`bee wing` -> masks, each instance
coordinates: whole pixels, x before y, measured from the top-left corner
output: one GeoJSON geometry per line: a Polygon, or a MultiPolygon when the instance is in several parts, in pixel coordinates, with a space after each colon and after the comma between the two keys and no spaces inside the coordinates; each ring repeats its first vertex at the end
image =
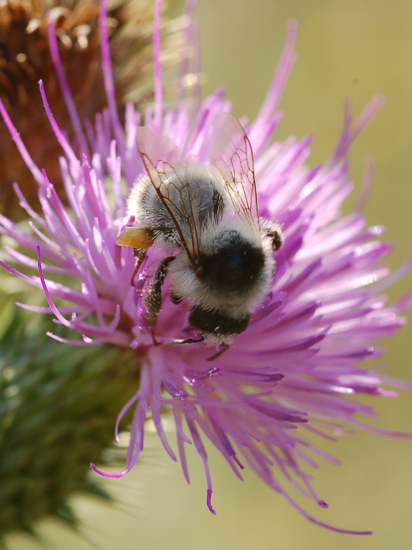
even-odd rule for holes
{"type": "Polygon", "coordinates": [[[237,213],[246,216],[259,225],[259,218],[256,185],[255,181],[253,151],[249,140],[242,126],[234,116],[228,113],[221,113],[217,119],[210,142],[209,157],[212,163],[217,167],[224,177],[227,190],[237,213]]]}
{"type": "Polygon", "coordinates": [[[138,148],[150,179],[158,195],[172,220],[190,260],[194,263],[199,254],[200,247],[199,234],[199,228],[196,221],[195,210],[197,202],[197,197],[193,195],[188,176],[180,170],[177,174],[175,166],[184,164],[183,154],[168,136],[157,136],[151,129],[144,127],[138,127],[136,136],[138,148]]]}

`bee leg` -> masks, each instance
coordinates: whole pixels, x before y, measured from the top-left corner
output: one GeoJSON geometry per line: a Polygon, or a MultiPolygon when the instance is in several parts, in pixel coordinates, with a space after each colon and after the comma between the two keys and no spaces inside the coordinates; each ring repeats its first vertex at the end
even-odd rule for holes
{"type": "Polygon", "coordinates": [[[221,348],[219,351],[209,358],[206,360],[209,362],[214,360],[221,356],[224,352],[228,350],[230,347],[228,344],[224,343],[222,343],[221,348]]]}
{"type": "Polygon", "coordinates": [[[174,260],[174,257],[167,257],[160,265],[149,286],[149,288],[145,296],[144,302],[146,307],[146,320],[151,330],[154,345],[159,345],[155,337],[155,330],[158,316],[161,310],[162,302],[162,286],[166,277],[169,264],[174,260]]]}
{"type": "Polygon", "coordinates": [[[178,339],[174,340],[173,344],[176,345],[187,344],[196,343],[200,343],[204,341],[206,339],[202,336],[198,339],[189,338],[187,339],[178,339]]]}
{"type": "Polygon", "coordinates": [[[147,253],[147,249],[143,249],[135,248],[133,249],[135,260],[135,267],[131,280],[131,285],[134,285],[134,280],[139,269],[147,253]]]}

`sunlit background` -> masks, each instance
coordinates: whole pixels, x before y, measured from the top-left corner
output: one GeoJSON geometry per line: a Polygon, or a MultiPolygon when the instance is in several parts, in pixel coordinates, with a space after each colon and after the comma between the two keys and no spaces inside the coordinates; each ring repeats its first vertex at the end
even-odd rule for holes
{"type": "MultiPolygon", "coordinates": [[[[281,104],[284,117],[277,137],[315,135],[311,165],[326,160],[335,145],[341,125],[344,99],[351,97],[354,111],[358,114],[374,94],[381,93],[386,96],[386,105],[353,146],[351,174],[358,189],[361,182],[364,158],[371,153],[376,160],[375,184],[365,212],[369,223],[388,225],[387,239],[397,244],[390,260],[392,268],[400,265],[412,251],[412,1],[405,0],[198,0],[197,19],[200,29],[201,62],[205,94],[224,84],[236,115],[255,116],[263,99],[284,41],[287,21],[294,17],[300,23],[297,46],[298,60],[281,104]]],[[[148,432],[146,449],[140,463],[126,479],[104,482],[118,496],[118,509],[106,508],[81,498],[74,499],[74,506],[84,521],[83,536],[78,536],[46,520],[39,530],[51,548],[87,550],[93,548],[88,539],[104,550],[184,550],[259,549],[298,550],[347,549],[378,550],[382,549],[411,550],[412,543],[412,441],[380,438],[369,434],[357,434],[323,446],[343,462],[342,468],[323,463],[316,475],[315,490],[331,506],[327,511],[307,502],[308,510],[321,520],[345,528],[374,530],[374,537],[353,537],[332,533],[308,523],[253,475],[247,472],[243,483],[234,477],[224,460],[210,448],[210,463],[214,486],[214,505],[218,515],[212,516],[206,506],[206,486],[201,463],[195,452],[189,453],[192,486],[186,486],[178,464],[172,463],[160,446],[156,435],[148,432]]],[[[371,397],[365,402],[376,406],[381,427],[412,431],[412,394],[401,391],[398,400],[371,397]]],[[[412,380],[412,330],[409,325],[387,343],[388,351],[384,358],[388,375],[412,380]]],[[[10,550],[33,550],[41,546],[20,535],[10,538],[10,550]]],[[[412,276],[398,285],[391,298],[398,297],[412,282],[412,276]]],[[[183,1],[175,0],[170,7],[174,16],[183,11],[183,1]]]]}

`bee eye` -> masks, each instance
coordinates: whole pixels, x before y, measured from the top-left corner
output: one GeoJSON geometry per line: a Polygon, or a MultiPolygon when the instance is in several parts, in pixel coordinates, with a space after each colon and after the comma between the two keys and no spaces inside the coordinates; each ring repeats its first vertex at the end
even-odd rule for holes
{"type": "Polygon", "coordinates": [[[266,234],[272,241],[272,249],[274,252],[279,250],[282,247],[284,239],[283,238],[283,234],[279,226],[275,226],[277,227],[271,227],[267,229],[266,230],[266,234]]]}
{"type": "Polygon", "coordinates": [[[277,232],[276,231],[272,238],[272,247],[273,251],[277,251],[282,247],[283,243],[283,239],[281,235],[277,232]]]}

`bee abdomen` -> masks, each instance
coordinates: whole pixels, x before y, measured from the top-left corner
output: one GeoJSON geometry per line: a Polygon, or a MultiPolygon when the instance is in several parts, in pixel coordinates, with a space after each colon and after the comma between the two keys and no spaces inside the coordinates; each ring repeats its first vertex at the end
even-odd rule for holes
{"type": "Polygon", "coordinates": [[[196,306],[191,312],[189,318],[189,322],[192,327],[197,329],[202,333],[220,336],[232,336],[235,334],[239,334],[245,331],[249,323],[250,317],[251,317],[249,313],[238,318],[234,318],[224,315],[212,310],[207,310],[200,306],[196,306]]]}

